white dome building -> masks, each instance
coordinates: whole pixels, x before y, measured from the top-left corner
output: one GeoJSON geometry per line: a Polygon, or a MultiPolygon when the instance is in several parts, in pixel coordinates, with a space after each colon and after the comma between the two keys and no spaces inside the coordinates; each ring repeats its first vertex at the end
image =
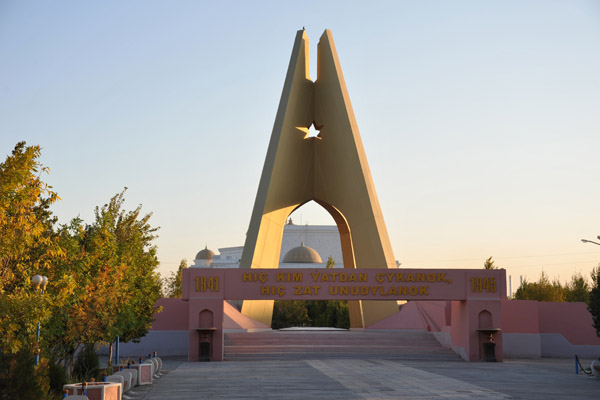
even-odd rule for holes
{"type": "Polygon", "coordinates": [[[303,241],[300,246],[290,249],[284,256],[278,268],[309,268],[322,267],[323,262],[318,252],[313,248],[305,246],[303,241]]]}
{"type": "MultiPolygon", "coordinates": [[[[284,229],[281,248],[279,268],[324,268],[330,256],[335,263],[334,268],[343,268],[343,262],[339,232],[336,225],[295,225],[290,218],[284,229]]],[[[206,247],[197,254],[192,267],[229,268],[238,268],[243,250],[243,246],[218,248],[219,254],[214,253],[206,247]]]]}
{"type": "Polygon", "coordinates": [[[205,267],[210,266],[213,260],[215,253],[211,250],[206,247],[205,245],[205,249],[200,250],[196,255],[194,261],[194,265],[191,266],[193,267],[205,267]]]}

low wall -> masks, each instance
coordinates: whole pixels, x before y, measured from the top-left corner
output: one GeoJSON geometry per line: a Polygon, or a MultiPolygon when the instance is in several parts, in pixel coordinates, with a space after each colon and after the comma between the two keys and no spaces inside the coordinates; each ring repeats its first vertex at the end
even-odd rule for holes
{"type": "Polygon", "coordinates": [[[156,351],[159,356],[188,356],[188,346],[189,334],[188,330],[166,330],[164,331],[152,330],[138,343],[128,342],[130,343],[121,343],[119,347],[119,352],[120,358],[127,358],[136,359],[147,355],[156,351]]]}
{"type": "Polygon", "coordinates": [[[503,321],[504,353],[507,357],[522,358],[557,357],[571,357],[576,354],[582,357],[595,358],[600,355],[600,339],[596,335],[591,315],[584,303],[546,302],[519,300],[511,300],[503,302],[503,321]]]}
{"type": "MultiPolygon", "coordinates": [[[[502,304],[502,322],[503,354],[508,358],[571,357],[576,354],[583,357],[594,358],[600,356],[600,338],[597,337],[592,324],[592,318],[584,303],[563,303],[520,300],[504,300],[502,304]]],[[[461,330],[460,326],[450,326],[448,315],[452,311],[449,302],[415,301],[403,305],[400,312],[374,324],[369,328],[384,329],[418,329],[432,331],[443,346],[452,348],[464,358],[465,350],[459,343],[452,343],[452,330],[461,330]]]]}
{"type": "MultiPolygon", "coordinates": [[[[503,353],[505,357],[516,358],[571,357],[576,354],[582,357],[595,358],[600,355],[600,341],[592,325],[592,318],[584,303],[559,303],[513,300],[502,301],[502,325],[503,353]]],[[[158,300],[157,305],[162,307],[162,312],[156,314],[152,329],[139,343],[120,343],[120,356],[135,358],[156,351],[161,355],[184,356],[188,354],[189,338],[189,303],[178,298],[167,298],[158,300]]],[[[376,329],[420,329],[434,332],[439,341],[446,347],[452,347],[459,353],[461,347],[451,343],[450,302],[434,301],[416,301],[405,304],[399,312],[369,327],[376,329]]],[[[224,329],[232,331],[263,329],[267,327],[241,314],[230,303],[224,303],[224,329]]]]}

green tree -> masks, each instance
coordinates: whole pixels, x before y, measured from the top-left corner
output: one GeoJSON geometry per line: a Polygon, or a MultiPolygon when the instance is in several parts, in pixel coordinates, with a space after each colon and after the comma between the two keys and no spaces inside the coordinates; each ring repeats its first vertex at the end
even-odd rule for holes
{"type": "Polygon", "coordinates": [[[310,326],[321,327],[350,328],[349,311],[347,301],[333,300],[318,300],[316,301],[307,301],[307,307],[308,315],[312,322],[310,326]]]}
{"type": "Polygon", "coordinates": [[[600,337],[600,264],[591,271],[592,285],[590,293],[590,300],[588,308],[592,316],[593,320],[593,325],[596,330],[597,337],[600,337]]]}
{"type": "Polygon", "coordinates": [[[331,300],[301,300],[299,301],[275,301],[272,324],[273,329],[296,326],[317,327],[331,327],[344,328],[348,329],[350,327],[349,312],[347,301],[331,300]]]}
{"type": "Polygon", "coordinates": [[[497,269],[499,268],[495,265],[491,255],[484,263],[484,269],[489,270],[497,269]]]}
{"type": "Polygon", "coordinates": [[[180,263],[177,271],[173,271],[169,277],[165,279],[164,286],[164,296],[172,298],[180,298],[182,294],[182,277],[183,269],[188,268],[187,261],[186,259],[182,259],[180,263]]]}
{"type": "Polygon", "coordinates": [[[272,322],[272,328],[275,329],[298,326],[310,326],[310,319],[309,319],[306,307],[306,301],[300,300],[288,300],[282,301],[276,300],[274,303],[274,308],[272,322]]]}
{"type": "Polygon", "coordinates": [[[571,281],[566,284],[564,288],[564,300],[567,302],[583,302],[589,305],[590,301],[590,289],[589,285],[587,281],[580,273],[576,273],[571,277],[571,281]]]}
{"type": "Polygon", "coordinates": [[[515,299],[520,300],[532,300],[552,302],[560,302],[564,301],[564,289],[558,280],[550,281],[546,273],[543,270],[540,277],[537,282],[529,282],[525,279],[520,287],[515,294],[515,299]]]}
{"type": "Polygon", "coordinates": [[[81,219],[75,218],[67,225],[62,225],[58,231],[59,242],[66,255],[56,263],[54,274],[57,281],[57,300],[46,329],[53,357],[68,367],[72,365],[74,353],[84,344],[92,346],[99,342],[112,343],[118,335],[123,342],[135,340],[145,335],[153,320],[155,302],[160,296],[160,279],[156,269],[158,262],[155,248],[152,243],[156,229],[149,225],[150,214],[141,216],[141,205],[132,211],[123,211],[124,191],[114,196],[106,205],[95,209],[95,221],[90,225],[85,225],[81,219]]]}

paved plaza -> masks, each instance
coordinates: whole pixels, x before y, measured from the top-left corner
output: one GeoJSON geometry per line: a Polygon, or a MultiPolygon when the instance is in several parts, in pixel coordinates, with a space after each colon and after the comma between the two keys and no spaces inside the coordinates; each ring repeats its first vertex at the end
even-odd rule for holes
{"type": "MultiPolygon", "coordinates": [[[[575,375],[573,359],[508,360],[503,363],[470,363],[462,361],[361,359],[362,358],[207,362],[187,362],[180,358],[164,358],[164,375],[151,386],[135,388],[135,394],[130,394],[133,399],[161,400],[216,399],[391,399],[592,399],[600,396],[600,380],[581,374],[575,375]]],[[[592,360],[581,360],[587,368],[592,360]]]]}

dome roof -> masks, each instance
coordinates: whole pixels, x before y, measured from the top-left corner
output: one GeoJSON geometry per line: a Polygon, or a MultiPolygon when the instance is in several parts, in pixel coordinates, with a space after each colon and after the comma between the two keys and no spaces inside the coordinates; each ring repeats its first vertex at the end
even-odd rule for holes
{"type": "Polygon", "coordinates": [[[322,263],[322,260],[320,256],[317,251],[310,247],[305,247],[303,241],[300,246],[293,248],[286,253],[283,259],[282,263],[322,263]]]}
{"type": "Polygon", "coordinates": [[[207,248],[207,246],[204,247],[206,248],[198,252],[195,258],[195,259],[204,260],[212,260],[215,253],[211,250],[207,248]]]}

